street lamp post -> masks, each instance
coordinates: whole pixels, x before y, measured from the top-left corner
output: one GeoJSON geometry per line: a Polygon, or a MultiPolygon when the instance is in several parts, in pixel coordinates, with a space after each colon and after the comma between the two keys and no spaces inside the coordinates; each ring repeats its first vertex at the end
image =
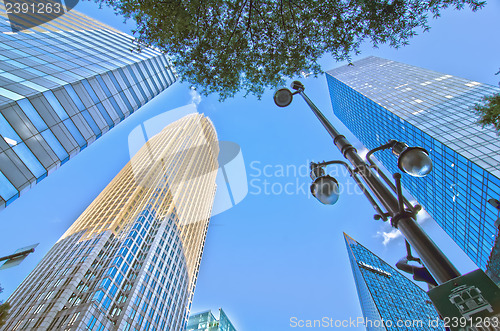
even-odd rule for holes
{"type": "MultiPolygon", "coordinates": [[[[356,150],[343,135],[339,133],[307,96],[304,92],[304,85],[298,81],[294,81],[291,85],[293,92],[285,88],[278,90],[273,98],[277,106],[286,107],[291,103],[294,94],[300,94],[332,138],[334,143],[343,155],[352,164],[353,170],[346,164],[350,173],[361,188],[381,218],[390,217],[392,226],[398,229],[418,254],[423,263],[440,284],[460,276],[458,271],[430,238],[426,234],[414,219],[418,207],[404,208],[410,204],[401,194],[400,174],[395,174],[396,186],[391,187],[397,196],[374,174],[372,168],[383,174],[375,165],[371,166],[365,163],[356,150]],[[369,189],[387,212],[383,212],[356,175],[361,177],[369,189]]],[[[425,150],[418,147],[411,147],[394,141],[391,146],[380,146],[386,148],[392,147],[395,154],[399,156],[398,167],[411,175],[419,177],[424,176],[430,172],[432,166],[425,150]]],[[[317,186],[310,188],[316,190],[317,195],[324,193],[333,195],[332,203],[324,196],[325,202],[318,198],[321,202],[332,204],[338,199],[338,190],[325,188],[329,184],[334,186],[335,183],[328,179],[321,171],[323,166],[334,163],[345,163],[338,161],[311,164],[313,178],[317,186]],[[319,182],[319,178],[326,178],[326,182],[319,182]]],[[[389,182],[387,178],[383,177],[384,181],[389,182]]]]}

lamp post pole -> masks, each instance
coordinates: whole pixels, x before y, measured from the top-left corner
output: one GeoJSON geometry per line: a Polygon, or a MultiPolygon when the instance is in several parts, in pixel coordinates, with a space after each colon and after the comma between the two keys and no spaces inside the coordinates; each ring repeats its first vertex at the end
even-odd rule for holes
{"type": "MultiPolygon", "coordinates": [[[[375,175],[372,170],[359,155],[356,150],[343,135],[341,135],[307,96],[304,92],[304,87],[300,82],[296,81],[291,85],[303,98],[332,138],[334,143],[342,154],[351,164],[386,210],[391,218],[391,225],[399,230],[418,254],[423,263],[435,278],[438,283],[440,284],[460,276],[458,271],[443,253],[427,235],[420,226],[413,218],[413,213],[405,210],[402,204],[402,196],[399,185],[398,195],[401,199],[396,198],[383,182],[375,175]]],[[[395,178],[398,182],[401,176],[396,173],[395,178]]]]}

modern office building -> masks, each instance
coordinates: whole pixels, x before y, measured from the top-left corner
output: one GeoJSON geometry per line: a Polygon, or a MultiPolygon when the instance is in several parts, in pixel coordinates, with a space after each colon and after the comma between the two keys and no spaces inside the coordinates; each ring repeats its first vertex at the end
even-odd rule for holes
{"type": "Polygon", "coordinates": [[[200,114],[190,114],[171,124],[149,140],[81,215],[7,300],[13,307],[3,330],[183,330],[186,325],[198,272],[216,188],[218,145],[216,131],[208,118],[200,114]]]}
{"type": "MultiPolygon", "coordinates": [[[[144,48],[141,52],[131,51],[137,47],[133,42],[134,38],[73,10],[44,23],[48,19],[43,15],[18,15],[15,21],[8,19],[4,2],[0,0],[0,208],[5,207],[26,191],[172,84],[176,78],[167,56],[154,48],[144,48]],[[11,25],[16,26],[24,22],[29,28],[14,32],[11,25]]],[[[46,3],[33,0],[27,0],[23,4],[32,2],[36,5],[46,3]]]]}
{"type": "Polygon", "coordinates": [[[345,240],[350,261],[367,330],[385,330],[390,331],[403,330],[407,331],[412,330],[418,331],[425,330],[444,330],[444,326],[436,310],[427,293],[372,252],[344,233],[345,240]]]}
{"type": "Polygon", "coordinates": [[[190,316],[187,324],[186,331],[236,331],[236,329],[231,322],[223,310],[219,307],[219,319],[217,320],[210,310],[192,315],[190,316]]]}
{"type": "MultiPolygon", "coordinates": [[[[498,210],[488,203],[489,198],[500,198],[500,145],[493,129],[483,128],[475,123],[478,119],[471,108],[485,96],[500,92],[500,88],[376,57],[369,57],[327,72],[327,80],[334,113],[369,150],[386,143],[391,139],[402,141],[411,146],[419,146],[429,150],[434,166],[432,172],[424,178],[414,178],[404,174],[402,180],[403,185],[476,264],[483,269],[488,269],[490,276],[498,281],[500,265],[499,254],[493,250],[498,235],[497,220],[498,210]]],[[[375,153],[380,162],[391,172],[398,172],[396,157],[388,150],[375,153]]]]}

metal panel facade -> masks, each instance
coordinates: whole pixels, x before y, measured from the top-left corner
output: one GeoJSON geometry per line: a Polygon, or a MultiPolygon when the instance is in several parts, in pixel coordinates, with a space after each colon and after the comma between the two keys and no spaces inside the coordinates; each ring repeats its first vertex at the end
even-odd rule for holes
{"type": "Polygon", "coordinates": [[[146,47],[142,52],[130,51],[136,47],[132,37],[72,10],[53,20],[19,32],[12,32],[3,2],[0,2],[0,112],[1,116],[0,139],[8,143],[0,151],[0,208],[5,207],[27,190],[123,120],[174,82],[176,78],[167,56],[156,49],[146,47]]]}

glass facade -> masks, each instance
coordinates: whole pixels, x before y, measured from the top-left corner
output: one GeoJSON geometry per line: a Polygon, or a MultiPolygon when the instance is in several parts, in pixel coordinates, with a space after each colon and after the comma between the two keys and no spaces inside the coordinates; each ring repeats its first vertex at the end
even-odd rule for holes
{"type": "Polygon", "coordinates": [[[187,324],[186,331],[236,331],[236,329],[231,322],[221,307],[219,310],[219,321],[215,318],[211,311],[202,312],[190,316],[187,324]]]}
{"type": "Polygon", "coordinates": [[[183,330],[186,326],[197,277],[216,189],[217,159],[219,151],[216,132],[209,118],[199,114],[192,114],[172,123],[148,141],[73,224],[15,291],[8,300],[12,307],[4,328],[9,331],[22,330],[183,330]]]}
{"type": "Polygon", "coordinates": [[[427,294],[419,287],[369,250],[344,233],[348,253],[366,326],[368,331],[379,331],[386,330],[390,331],[401,330],[409,331],[432,330],[444,330],[444,326],[427,294]]]}
{"type": "MultiPolygon", "coordinates": [[[[176,78],[167,56],[156,49],[146,48],[140,52],[132,51],[135,47],[132,37],[74,11],[70,11],[50,21],[19,32],[12,32],[4,4],[0,1],[0,208],[5,207],[26,191],[172,84],[176,78]]],[[[36,20],[41,17],[24,15],[18,19],[36,20]]]]}
{"type": "MultiPolygon", "coordinates": [[[[327,72],[327,80],[334,113],[369,150],[394,139],[405,142],[411,146],[419,146],[429,150],[434,166],[429,176],[417,179],[403,173],[402,184],[438,223],[480,268],[490,270],[490,276],[498,279],[498,274],[494,275],[492,270],[499,270],[500,259],[492,251],[498,236],[497,219],[498,211],[488,203],[489,198],[500,198],[500,145],[494,129],[484,128],[476,124],[477,117],[471,109],[484,96],[500,92],[500,88],[376,57],[369,57],[355,62],[350,66],[344,66],[327,72]]],[[[389,151],[377,152],[377,158],[391,172],[398,172],[396,157],[389,151]]]]}

